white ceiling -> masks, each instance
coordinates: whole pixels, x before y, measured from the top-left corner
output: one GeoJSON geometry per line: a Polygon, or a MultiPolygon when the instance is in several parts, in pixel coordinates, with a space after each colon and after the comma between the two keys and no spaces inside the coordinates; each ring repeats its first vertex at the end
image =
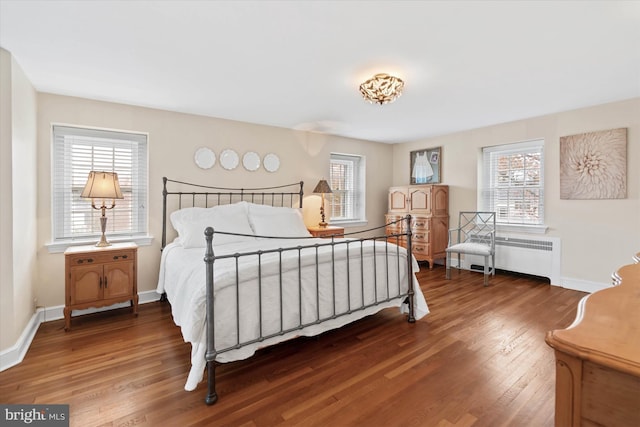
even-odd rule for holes
{"type": "Polygon", "coordinates": [[[404,142],[473,128],[640,96],[640,1],[139,1],[34,1],[0,0],[0,46],[10,51],[38,91],[137,105],[294,129],[302,129],[389,143],[404,142]],[[382,106],[365,103],[358,91],[358,84],[380,71],[405,79],[405,94],[394,103],[382,106]]]}

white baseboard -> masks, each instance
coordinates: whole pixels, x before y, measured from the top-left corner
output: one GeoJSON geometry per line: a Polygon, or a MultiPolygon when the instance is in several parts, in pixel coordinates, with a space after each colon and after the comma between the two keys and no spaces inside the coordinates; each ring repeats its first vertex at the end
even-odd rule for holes
{"type": "MultiPolygon", "coordinates": [[[[584,292],[591,293],[614,286],[612,283],[604,283],[589,281],[587,280],[562,277],[559,284],[551,283],[552,286],[557,286],[573,290],[584,292]]],[[[457,259],[452,259],[451,264],[452,268],[458,268],[457,263],[457,259]]],[[[465,266],[465,262],[461,261],[462,269],[470,271],[478,271],[476,270],[471,270],[465,266]]]]}
{"type": "MultiPolygon", "coordinates": [[[[64,306],[38,308],[29,321],[21,335],[13,346],[0,352],[0,372],[21,363],[40,325],[45,322],[62,319],[64,306]]],[[[94,308],[73,311],[72,315],[78,315],[94,313],[124,307],[128,307],[130,303],[119,303],[108,307],[94,308]]],[[[160,300],[160,295],[155,291],[146,291],[138,293],[139,299],[139,304],[144,304],[160,300]]]]}
{"type": "Polygon", "coordinates": [[[1,352],[0,353],[0,372],[5,370],[20,363],[23,359],[37,331],[39,326],[43,322],[40,320],[41,316],[41,311],[36,311],[31,318],[15,344],[11,347],[1,352]]]}
{"type": "Polygon", "coordinates": [[[581,279],[575,279],[563,277],[561,281],[561,286],[564,288],[583,292],[592,293],[604,289],[614,286],[612,283],[607,284],[607,283],[594,282],[581,279]]]}

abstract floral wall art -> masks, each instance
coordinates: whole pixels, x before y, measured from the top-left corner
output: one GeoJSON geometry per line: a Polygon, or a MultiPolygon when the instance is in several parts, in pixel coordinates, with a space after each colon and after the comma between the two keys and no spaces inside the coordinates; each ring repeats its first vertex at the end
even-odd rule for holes
{"type": "Polygon", "coordinates": [[[560,199],[619,199],[626,198],[627,132],[626,128],[607,130],[560,137],[560,199]]]}

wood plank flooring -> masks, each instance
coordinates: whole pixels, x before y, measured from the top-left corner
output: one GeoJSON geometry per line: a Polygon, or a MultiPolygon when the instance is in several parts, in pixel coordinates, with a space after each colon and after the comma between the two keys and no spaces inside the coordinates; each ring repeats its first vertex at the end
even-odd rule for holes
{"type": "Polygon", "coordinates": [[[424,266],[418,276],[432,313],[411,325],[393,308],[317,338],[299,338],[264,350],[247,360],[221,365],[217,370],[219,401],[213,406],[204,405],[205,383],[192,393],[182,390],[189,369],[190,345],[183,342],[179,329],[173,324],[169,304],[160,302],[141,305],[137,319],[126,309],[73,318],[71,331],[64,333],[62,320],[42,324],[22,364],[0,373],[0,403],[70,404],[71,426],[270,426],[281,425],[326,426],[553,426],[555,372],[553,351],[543,342],[546,331],[567,326],[574,320],[577,303],[586,294],[551,286],[540,280],[502,273],[490,279],[490,287],[483,287],[481,273],[453,271],[453,281],[444,280],[444,267],[438,266],[431,270],[424,266]]]}

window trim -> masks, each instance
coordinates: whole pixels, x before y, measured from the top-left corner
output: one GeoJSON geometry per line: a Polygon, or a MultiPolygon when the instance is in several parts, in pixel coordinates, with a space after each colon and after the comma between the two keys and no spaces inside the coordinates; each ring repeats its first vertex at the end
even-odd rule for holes
{"type": "MultiPolygon", "coordinates": [[[[355,218],[339,219],[329,218],[329,225],[337,225],[347,227],[352,227],[365,226],[369,223],[366,217],[366,156],[363,155],[337,152],[331,152],[329,160],[329,181],[331,181],[331,163],[335,160],[350,160],[354,158],[358,159],[358,163],[355,180],[356,185],[359,187],[357,203],[356,209],[358,214],[355,218]]],[[[333,197],[330,202],[331,210],[333,210],[333,197]]]]}
{"type": "Polygon", "coordinates": [[[544,177],[545,163],[544,151],[545,145],[545,139],[541,137],[529,140],[511,143],[499,144],[492,146],[482,147],[479,152],[478,157],[478,176],[477,205],[479,210],[489,210],[490,208],[486,203],[490,201],[484,195],[490,185],[486,182],[494,180],[490,170],[486,169],[488,165],[485,158],[485,153],[490,153],[499,152],[503,153],[514,152],[522,152],[523,150],[539,148],[541,154],[540,177],[541,183],[538,188],[541,192],[539,206],[543,212],[540,224],[520,223],[511,223],[499,222],[496,217],[496,227],[497,231],[506,233],[511,232],[537,234],[543,234],[547,231],[548,227],[545,223],[545,181],[544,177]]]}
{"type": "MultiPolygon", "coordinates": [[[[53,176],[56,174],[56,156],[60,155],[59,150],[65,148],[56,146],[56,128],[64,130],[66,128],[76,130],[80,136],[86,131],[90,137],[92,132],[101,133],[106,137],[110,134],[125,134],[135,136],[135,138],[142,138],[144,142],[144,168],[143,175],[145,179],[145,188],[142,202],[143,206],[142,210],[138,209],[140,217],[137,223],[136,232],[128,234],[113,234],[109,236],[109,241],[113,243],[120,242],[134,242],[141,246],[151,245],[153,238],[149,233],[149,134],[145,132],[77,125],[62,123],[52,123],[50,127],[51,145],[51,167],[50,172],[51,176],[50,187],[50,241],[44,245],[50,253],[57,253],[64,252],[68,247],[94,244],[99,239],[99,235],[95,236],[61,237],[56,239],[54,235],[57,227],[56,222],[60,220],[56,215],[61,206],[56,206],[55,184],[66,178],[57,179],[53,176]]],[[[68,160],[63,152],[63,159],[68,160]]]]}

